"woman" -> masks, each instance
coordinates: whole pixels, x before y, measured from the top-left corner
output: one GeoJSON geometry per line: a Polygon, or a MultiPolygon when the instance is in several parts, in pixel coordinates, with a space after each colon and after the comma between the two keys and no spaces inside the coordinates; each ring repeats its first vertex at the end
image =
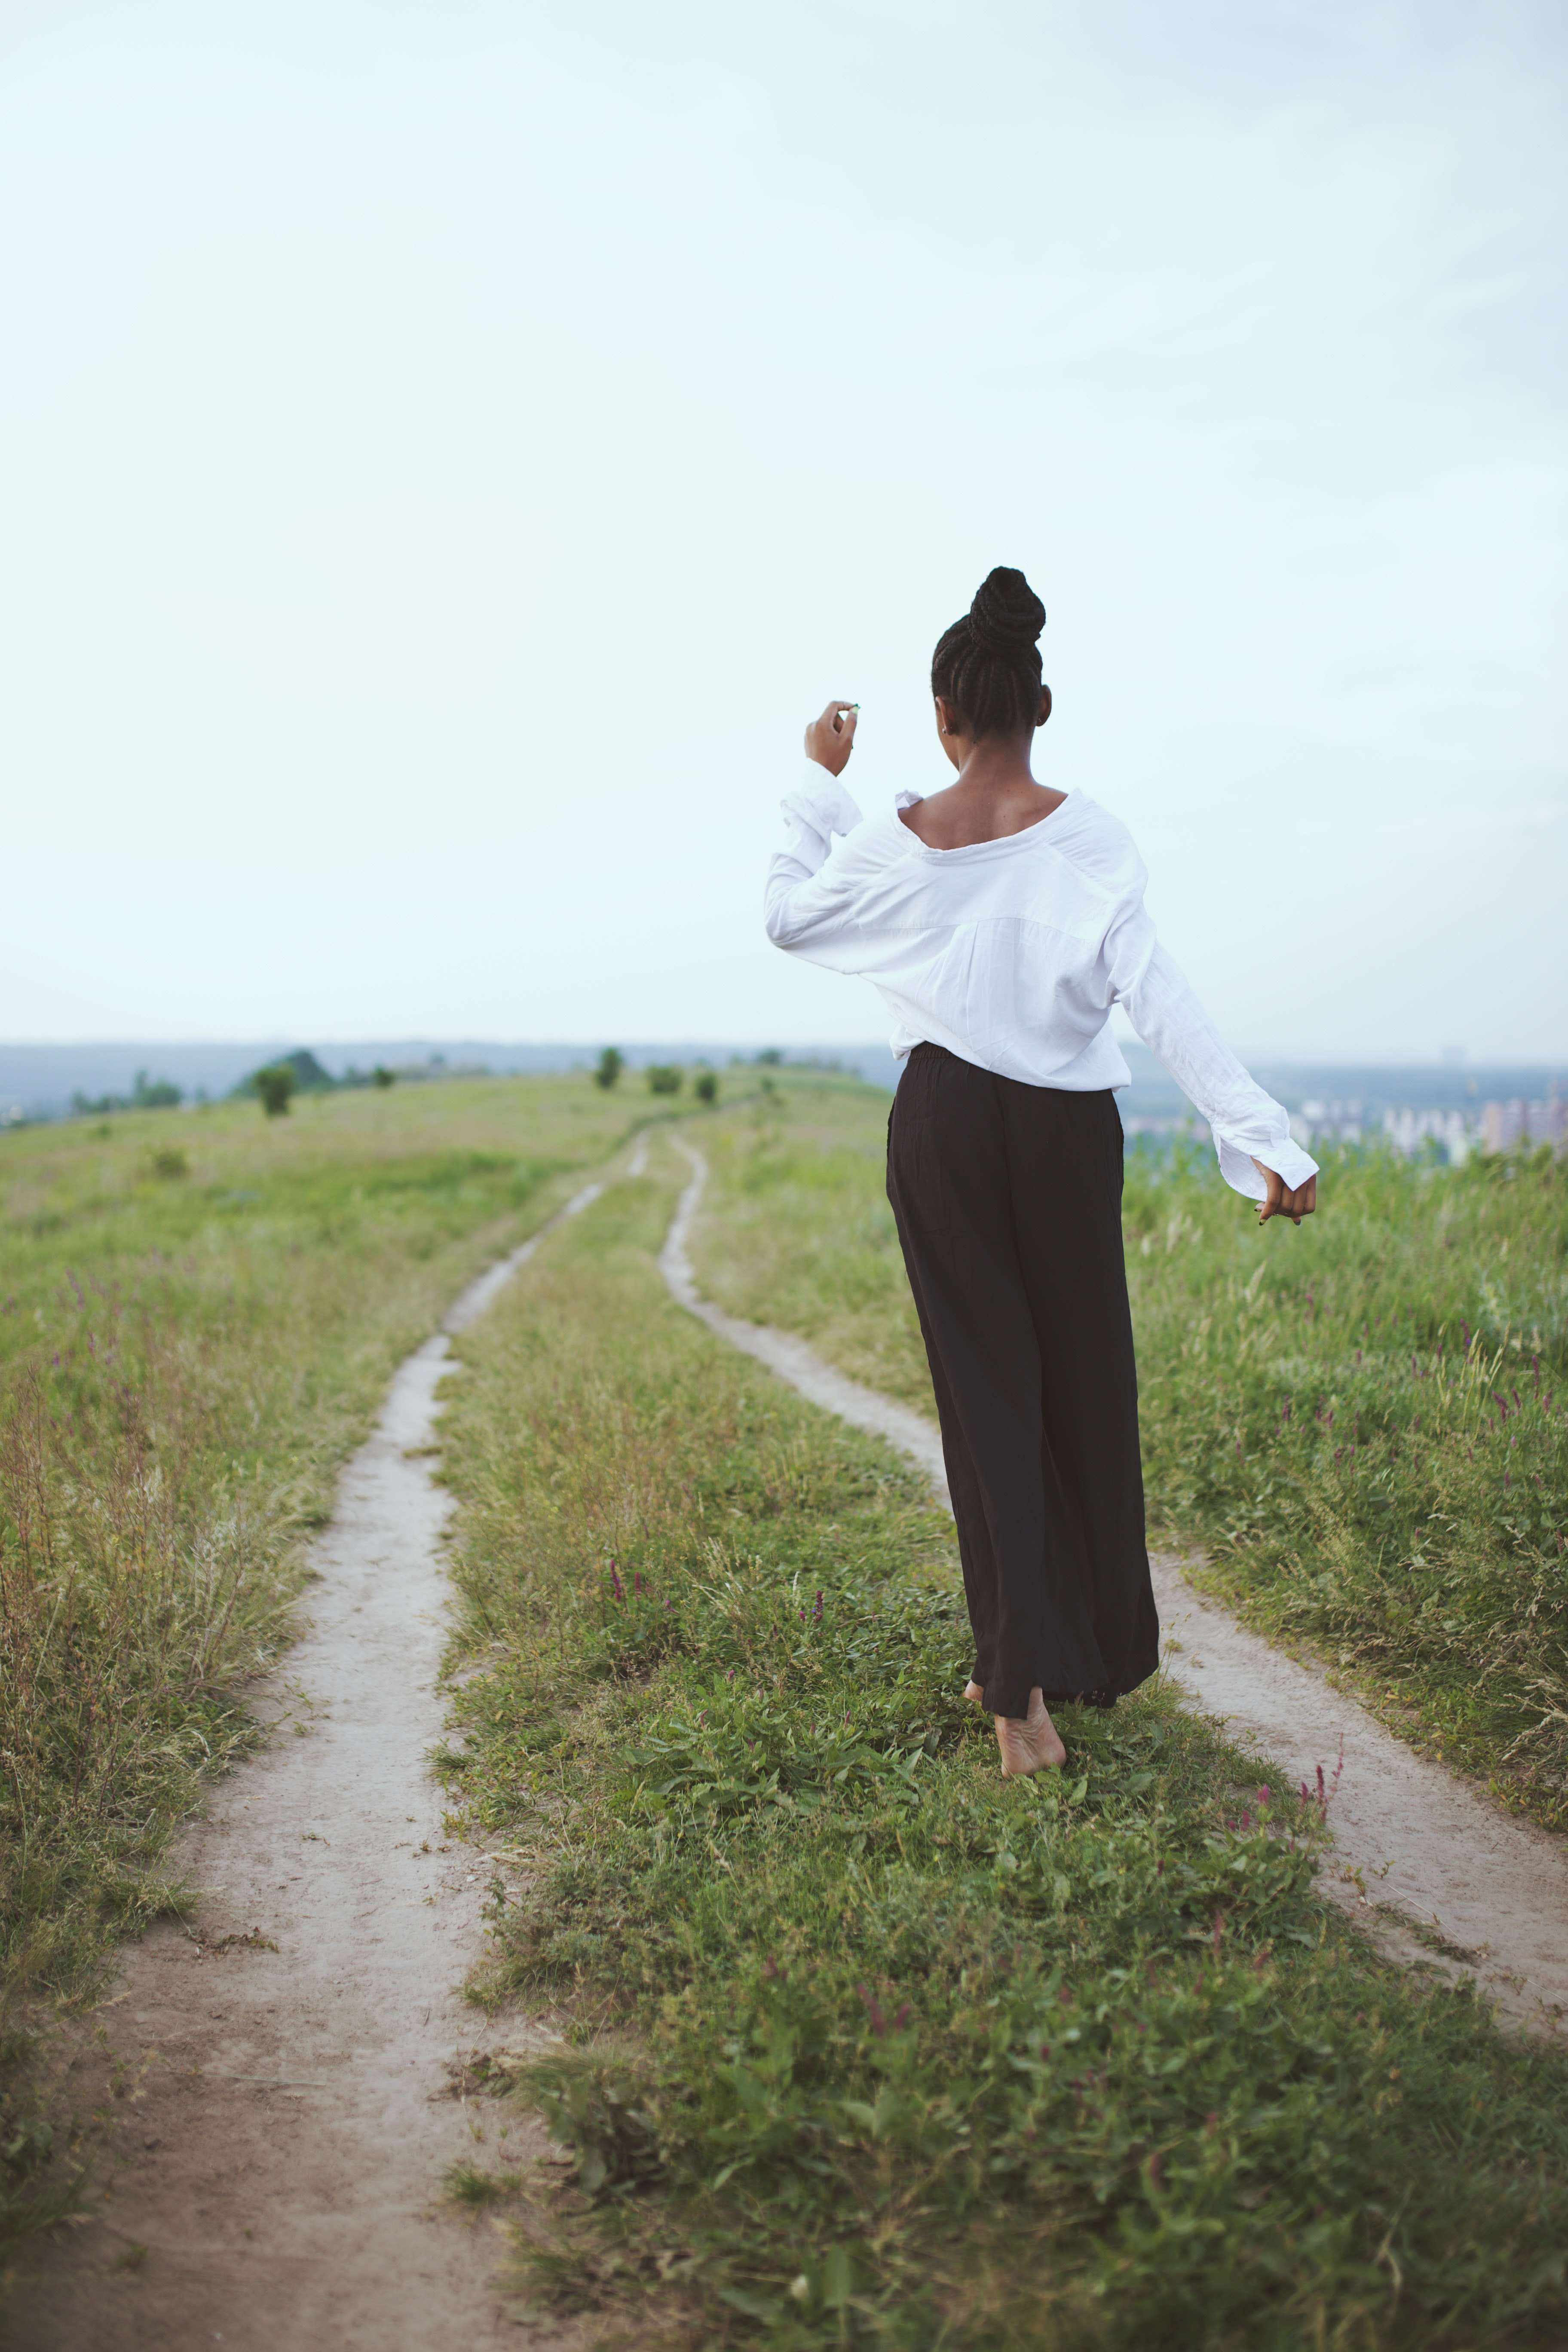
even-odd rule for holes
{"type": "Polygon", "coordinates": [[[792,838],[769,866],[764,918],[773,943],[809,961],[873,980],[896,1016],[893,1052],[906,1061],[889,1124],[888,1186],[934,1384],[977,1657],[967,1695],[993,1712],[1005,1775],[1030,1773],[1066,1760],[1048,1707],[1076,1697],[1106,1706],[1156,1670],[1159,1635],[1145,1542],[1133,1350],[1120,1225],[1123,1136],[1113,1094],[1131,1078],[1107,1024],[1117,1003],[1210,1123],[1222,1171],[1231,1187],[1298,1223],[1316,1207],[1316,1163],[1290,1139],[1288,1118],[1228,1051],[1155,934],[1142,903],[1147,874],[1125,829],[1094,802],[1037,783],[1030,769],[1031,739],[1052,710],[1037,644],[1046,612],[1020,571],[999,567],[935,647],[931,679],[939,738],[958,780],[931,796],[903,791],[887,814],[866,820],[838,781],[853,751],[857,708],[835,701],[805,730],[811,780],[783,803],[792,838]]]}

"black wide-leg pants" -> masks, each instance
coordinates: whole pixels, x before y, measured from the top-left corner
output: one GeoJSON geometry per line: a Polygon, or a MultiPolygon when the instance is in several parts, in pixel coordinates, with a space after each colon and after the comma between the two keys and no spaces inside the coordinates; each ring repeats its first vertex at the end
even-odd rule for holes
{"type": "Polygon", "coordinates": [[[994,1076],[929,1043],[910,1052],[889,1116],[888,1185],[935,1388],[975,1650],[974,1674],[989,1713],[1024,1717],[1036,1685],[1052,1701],[1088,1696],[1104,1704],[1142,1682],[1158,1665],[1158,1625],[1146,1551],[1133,1348],[1121,1238],[1122,1130],[1112,1094],[1056,1091],[994,1076]]]}

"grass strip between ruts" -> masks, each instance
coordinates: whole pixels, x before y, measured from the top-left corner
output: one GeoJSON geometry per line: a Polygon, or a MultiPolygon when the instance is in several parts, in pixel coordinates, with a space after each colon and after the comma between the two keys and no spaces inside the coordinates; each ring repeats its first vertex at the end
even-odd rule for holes
{"type": "Polygon", "coordinates": [[[891,2346],[1460,2347],[1548,2342],[1566,2317],[1568,2077],[1562,2053],[1506,2040],[1468,1994],[1386,1971],[1310,1891],[1315,1821],[1155,1686],[1104,1716],[1068,1711],[1066,1774],[1002,1783],[989,1726],[957,1698],[969,1661],[951,1529],[895,1457],[805,1403],[670,1304],[654,1265],[683,1170],[660,1144],[645,1181],[620,1185],[556,1238],[463,1347],[444,1441],[461,1509],[454,1559],[464,1623],[452,1688],[463,1739],[449,1758],[471,1816],[511,1858],[479,1997],[552,2005],[568,2044],[522,2078],[574,2159],[574,2186],[520,2221],[533,2291],[600,2307],[606,2330],[644,2343],[891,2346]]]}

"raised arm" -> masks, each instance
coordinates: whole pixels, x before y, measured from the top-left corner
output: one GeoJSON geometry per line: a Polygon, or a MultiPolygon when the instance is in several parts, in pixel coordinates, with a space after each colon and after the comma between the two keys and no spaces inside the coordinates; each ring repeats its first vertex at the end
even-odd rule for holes
{"type": "Polygon", "coordinates": [[[799,786],[781,803],[788,835],[785,846],[771,857],[764,887],[764,921],[771,940],[783,949],[809,950],[812,938],[833,925],[837,895],[815,880],[829,857],[834,834],[847,835],[861,823],[861,811],[839,780],[852,751],[857,718],[856,707],[837,698],[805,729],[805,748],[810,764],[799,786]]]}
{"type": "Polygon", "coordinates": [[[1117,923],[1109,940],[1113,992],[1138,1032],[1211,1126],[1221,1171],[1233,1189],[1260,1202],[1260,1223],[1277,1214],[1289,1215],[1296,1223],[1316,1208],[1317,1163],[1290,1137],[1288,1113],[1252,1077],[1226,1045],[1178,966],[1158,941],[1152,921],[1141,902],[1117,923]]]}

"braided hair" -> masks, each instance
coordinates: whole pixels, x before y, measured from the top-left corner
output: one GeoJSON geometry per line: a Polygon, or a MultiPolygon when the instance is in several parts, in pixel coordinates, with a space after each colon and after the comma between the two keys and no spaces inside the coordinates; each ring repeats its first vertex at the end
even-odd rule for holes
{"type": "Polygon", "coordinates": [[[996,566],[977,590],[969,613],[942,633],[931,659],[931,692],[952,704],[964,733],[974,739],[1023,734],[1034,730],[1038,710],[1043,663],[1037,640],[1046,622],[1046,610],[1020,570],[996,566]]]}

